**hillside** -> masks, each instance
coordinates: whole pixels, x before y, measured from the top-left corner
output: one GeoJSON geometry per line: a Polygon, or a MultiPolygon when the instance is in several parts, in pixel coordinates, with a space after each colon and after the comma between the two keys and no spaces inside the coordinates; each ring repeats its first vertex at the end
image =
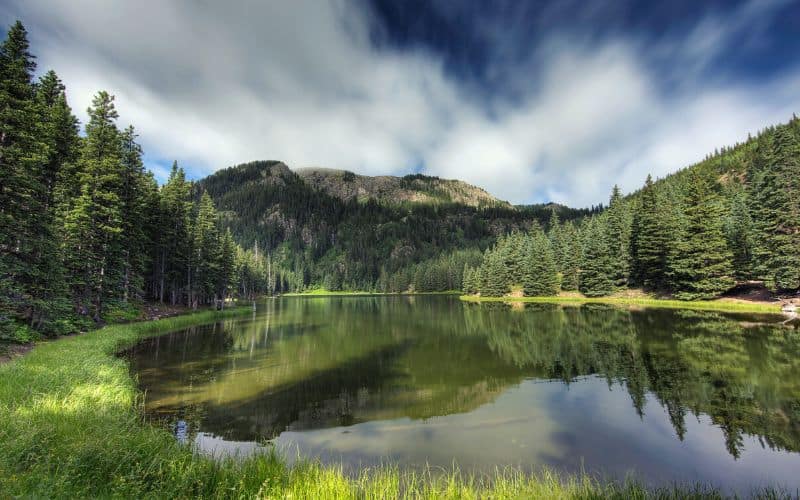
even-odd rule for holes
{"type": "Polygon", "coordinates": [[[465,291],[488,296],[501,296],[521,287],[528,296],[554,295],[562,291],[579,291],[587,296],[606,296],[632,287],[643,288],[656,294],[688,300],[711,299],[755,286],[764,286],[759,294],[771,292],[788,300],[796,300],[800,288],[800,121],[794,117],[787,123],[767,128],[746,142],[719,149],[699,162],[658,180],[649,177],[641,189],[625,197],[615,186],[607,207],[598,215],[580,221],[577,227],[571,224],[549,224],[546,233],[514,234],[499,239],[477,268],[465,270],[465,291]]]}
{"type": "Polygon", "coordinates": [[[381,203],[412,203],[439,204],[454,203],[479,208],[494,207],[511,208],[510,203],[499,200],[480,188],[458,180],[449,180],[418,174],[401,177],[393,176],[366,176],[353,173],[349,171],[323,168],[297,168],[294,172],[310,185],[344,201],[355,199],[362,202],[372,199],[381,203]]]}
{"type": "Polygon", "coordinates": [[[465,267],[480,270],[471,288],[485,294],[503,294],[520,285],[528,262],[541,263],[536,255],[525,256],[535,241],[536,226],[548,230],[547,240],[537,239],[538,251],[551,252],[557,276],[548,278],[555,288],[602,295],[634,285],[666,293],[682,292],[685,297],[713,297],[739,282],[762,281],[777,289],[796,289],[796,274],[788,256],[797,236],[792,231],[770,243],[777,223],[786,217],[781,227],[795,227],[798,177],[784,161],[794,162],[797,139],[798,120],[768,129],[747,142],[720,149],[698,163],[682,169],[625,197],[616,190],[610,204],[579,210],[553,204],[514,206],[498,200],[482,189],[459,181],[417,175],[402,177],[371,177],[332,169],[300,169],[295,171],[278,161],[255,162],[224,169],[198,182],[197,193],[206,190],[224,215],[224,221],[240,244],[269,255],[280,275],[278,289],[297,290],[320,286],[330,289],[396,291],[410,289],[428,291],[460,288],[465,267]],[[709,291],[687,292],[708,269],[709,242],[714,241],[718,267],[709,291]],[[555,212],[561,224],[552,233],[551,213],[555,212]],[[489,287],[487,276],[503,276],[502,280],[489,287]],[[784,193],[785,199],[777,200],[770,191],[784,193]],[[781,269],[780,274],[766,273],[770,266],[781,269]],[[484,251],[494,248],[492,263],[484,251]],[[672,249],[680,246],[687,249],[684,253],[672,249]],[[778,180],[777,171],[789,175],[778,180]],[[503,238],[516,231],[518,236],[503,238]]]}
{"type": "MultiPolygon", "coordinates": [[[[417,289],[459,288],[464,264],[476,265],[483,250],[493,244],[497,237],[514,230],[527,230],[537,221],[544,225],[551,214],[551,206],[537,205],[518,208],[497,200],[483,190],[462,182],[415,176],[400,178],[367,177],[339,171],[293,171],[279,161],[258,161],[223,169],[198,182],[197,189],[209,193],[238,241],[247,248],[258,247],[260,252],[270,255],[281,274],[279,288],[296,290],[311,286],[324,286],[330,289],[405,289],[412,284],[417,289]]],[[[588,211],[557,207],[561,217],[565,220],[583,216],[588,211]]]]}

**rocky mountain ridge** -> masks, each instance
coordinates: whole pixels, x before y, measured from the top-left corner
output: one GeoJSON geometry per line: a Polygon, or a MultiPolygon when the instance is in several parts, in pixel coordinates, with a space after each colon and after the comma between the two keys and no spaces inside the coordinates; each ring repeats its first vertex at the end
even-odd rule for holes
{"type": "Polygon", "coordinates": [[[294,172],[313,187],[345,201],[353,199],[360,201],[374,200],[383,203],[406,203],[439,204],[452,203],[481,208],[497,207],[512,208],[511,204],[496,198],[483,189],[459,180],[452,180],[418,174],[403,176],[366,176],[343,170],[311,167],[294,169],[294,172]]]}

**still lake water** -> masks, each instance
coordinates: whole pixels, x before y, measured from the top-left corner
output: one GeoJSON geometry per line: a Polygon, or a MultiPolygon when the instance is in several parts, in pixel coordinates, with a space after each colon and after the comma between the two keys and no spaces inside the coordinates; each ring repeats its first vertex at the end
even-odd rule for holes
{"type": "Polygon", "coordinates": [[[290,456],[310,457],[352,468],[389,462],[410,468],[430,466],[485,472],[509,465],[532,471],[544,466],[567,472],[585,471],[606,478],[623,478],[631,472],[649,484],[702,481],[745,494],[756,486],[781,485],[796,495],[800,480],[800,329],[781,324],[783,317],[656,309],[626,310],[605,306],[466,304],[453,297],[419,297],[284,298],[265,301],[249,316],[182,331],[143,342],[129,352],[132,369],[146,395],[146,414],[177,429],[177,434],[211,454],[246,454],[271,442],[290,456]]]}

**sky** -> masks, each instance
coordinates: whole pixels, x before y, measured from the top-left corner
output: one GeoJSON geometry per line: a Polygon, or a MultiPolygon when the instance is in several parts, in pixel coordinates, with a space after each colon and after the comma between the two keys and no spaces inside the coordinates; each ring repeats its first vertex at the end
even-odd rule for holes
{"type": "Polygon", "coordinates": [[[211,0],[5,0],[0,7],[0,19],[6,27],[18,18],[26,25],[40,73],[53,68],[67,85],[68,99],[83,123],[94,92],[105,90],[115,94],[120,126],[135,125],[145,152],[145,163],[162,183],[174,159],[195,179],[222,168],[253,160],[280,159],[293,168],[313,166],[345,169],[365,175],[402,175],[416,172],[468,181],[511,203],[554,202],[583,207],[606,201],[614,183],[627,192],[640,187],[648,173],[660,177],[698,161],[718,147],[741,141],[768,125],[784,122],[800,110],[800,0],[701,1],[567,0],[542,1],[370,0],[215,1],[211,0]]]}

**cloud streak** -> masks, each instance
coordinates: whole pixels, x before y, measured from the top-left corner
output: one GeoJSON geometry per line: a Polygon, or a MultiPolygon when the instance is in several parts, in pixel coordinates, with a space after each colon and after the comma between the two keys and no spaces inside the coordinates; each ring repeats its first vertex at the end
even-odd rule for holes
{"type": "MultiPolygon", "coordinates": [[[[647,173],[664,175],[697,160],[716,147],[732,143],[769,124],[786,120],[800,105],[796,90],[800,75],[796,65],[758,82],[707,76],[707,68],[742,30],[742,15],[765,23],[781,3],[748,4],[722,17],[707,16],[693,25],[688,37],[647,43],[631,34],[617,33],[599,38],[552,31],[519,58],[497,58],[503,65],[496,71],[514,91],[514,96],[479,88],[448,71],[445,59],[431,49],[382,47],[373,43],[376,19],[365,5],[349,2],[293,1],[267,5],[251,1],[233,7],[214,2],[153,1],[136,4],[110,1],[59,2],[28,0],[0,8],[7,25],[16,16],[28,26],[41,69],[54,68],[67,84],[70,100],[82,117],[94,91],[105,88],[116,95],[122,120],[136,125],[150,164],[158,174],[175,157],[197,178],[225,166],[255,159],[282,159],[292,166],[327,166],[371,174],[401,174],[416,171],[470,181],[511,202],[555,201],[580,206],[602,202],[615,182],[628,191],[640,185],[647,173]]],[[[499,48],[514,42],[494,32],[499,48]]]]}

